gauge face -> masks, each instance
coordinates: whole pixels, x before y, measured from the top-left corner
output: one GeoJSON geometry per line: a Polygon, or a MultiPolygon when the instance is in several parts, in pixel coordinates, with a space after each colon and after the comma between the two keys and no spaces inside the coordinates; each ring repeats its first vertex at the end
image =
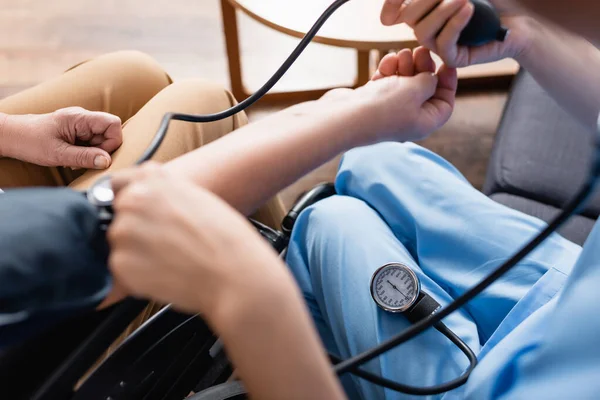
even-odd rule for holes
{"type": "Polygon", "coordinates": [[[378,269],[374,274],[371,280],[371,294],[378,306],[387,311],[392,312],[403,312],[409,309],[415,302],[419,296],[420,288],[420,284],[416,275],[411,269],[404,265],[395,263],[393,264],[388,264],[378,269]]]}
{"type": "Polygon", "coordinates": [[[106,176],[101,178],[89,189],[88,193],[88,197],[91,203],[97,206],[106,206],[111,205],[114,198],[114,193],[112,189],[111,180],[111,176],[106,176]]]}

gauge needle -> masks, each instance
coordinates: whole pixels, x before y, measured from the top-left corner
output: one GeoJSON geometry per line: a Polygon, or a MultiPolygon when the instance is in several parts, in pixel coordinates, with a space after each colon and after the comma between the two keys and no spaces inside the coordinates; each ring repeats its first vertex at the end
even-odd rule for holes
{"type": "Polygon", "coordinates": [[[388,283],[397,291],[403,296],[406,298],[408,298],[408,296],[407,296],[399,290],[397,286],[392,283],[391,281],[387,280],[388,283]]]}

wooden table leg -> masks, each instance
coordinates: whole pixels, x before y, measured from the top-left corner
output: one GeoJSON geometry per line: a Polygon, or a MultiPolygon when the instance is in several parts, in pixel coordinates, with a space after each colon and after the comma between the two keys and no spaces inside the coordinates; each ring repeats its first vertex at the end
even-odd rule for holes
{"type": "Polygon", "coordinates": [[[358,74],[356,84],[356,86],[362,86],[366,84],[370,79],[370,51],[357,50],[357,55],[358,61],[357,68],[358,74]]]}
{"type": "Polygon", "coordinates": [[[379,64],[383,58],[383,57],[388,53],[380,50],[377,50],[375,53],[375,57],[374,61],[375,65],[374,69],[377,70],[379,64]]]}
{"type": "Polygon", "coordinates": [[[237,100],[241,101],[249,96],[243,84],[240,49],[237,13],[235,7],[227,0],[221,0],[222,14],[224,31],[226,43],[230,76],[231,88],[232,93],[237,100]]]}

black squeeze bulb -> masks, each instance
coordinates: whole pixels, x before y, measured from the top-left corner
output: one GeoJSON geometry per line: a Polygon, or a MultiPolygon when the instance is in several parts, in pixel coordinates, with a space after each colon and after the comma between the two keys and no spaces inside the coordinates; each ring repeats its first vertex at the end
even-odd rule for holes
{"type": "Polygon", "coordinates": [[[504,41],[508,34],[508,29],[502,26],[499,18],[495,10],[491,4],[484,0],[470,0],[474,7],[474,12],[472,17],[468,24],[462,32],[459,38],[458,44],[466,46],[480,46],[493,41],[504,41]]]}

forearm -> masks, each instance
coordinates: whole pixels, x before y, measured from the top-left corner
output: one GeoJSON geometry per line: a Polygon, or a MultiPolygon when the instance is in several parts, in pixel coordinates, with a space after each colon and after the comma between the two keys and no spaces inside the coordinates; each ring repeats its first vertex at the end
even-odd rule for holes
{"type": "Polygon", "coordinates": [[[7,120],[9,116],[3,113],[0,113],[0,157],[4,157],[7,156],[7,148],[9,143],[10,133],[7,128],[7,120]]]}
{"type": "Polygon", "coordinates": [[[173,172],[190,178],[200,185],[218,195],[241,212],[249,214],[279,191],[299,178],[347,149],[363,144],[360,132],[364,128],[352,109],[352,104],[326,100],[320,100],[295,106],[258,122],[242,128],[221,139],[173,161],[166,166],[173,172]]]}
{"type": "Polygon", "coordinates": [[[0,157],[6,157],[18,159],[22,159],[22,153],[29,149],[22,142],[24,138],[29,136],[29,133],[34,132],[37,127],[35,115],[12,115],[0,113],[0,157]]]}
{"type": "MultiPolygon", "coordinates": [[[[211,319],[215,330],[220,336],[235,367],[252,398],[261,400],[300,399],[326,399],[333,400],[345,398],[340,385],[317,335],[296,285],[282,273],[270,275],[275,280],[263,290],[241,289],[234,291],[229,297],[232,301],[227,305],[220,305],[218,314],[211,319]]],[[[272,270],[285,267],[274,265],[272,270]]]]}
{"type": "Polygon", "coordinates": [[[38,115],[31,114],[15,115],[4,114],[0,113],[0,157],[6,157],[25,161],[29,161],[27,155],[32,153],[32,150],[41,148],[38,138],[42,136],[41,132],[42,128],[40,124],[42,117],[38,115]]]}
{"type": "Polygon", "coordinates": [[[587,127],[595,129],[600,109],[600,56],[600,51],[587,41],[571,34],[559,27],[548,24],[542,24],[535,21],[531,21],[530,29],[531,41],[528,47],[517,60],[558,103],[572,114],[587,127]]]}

